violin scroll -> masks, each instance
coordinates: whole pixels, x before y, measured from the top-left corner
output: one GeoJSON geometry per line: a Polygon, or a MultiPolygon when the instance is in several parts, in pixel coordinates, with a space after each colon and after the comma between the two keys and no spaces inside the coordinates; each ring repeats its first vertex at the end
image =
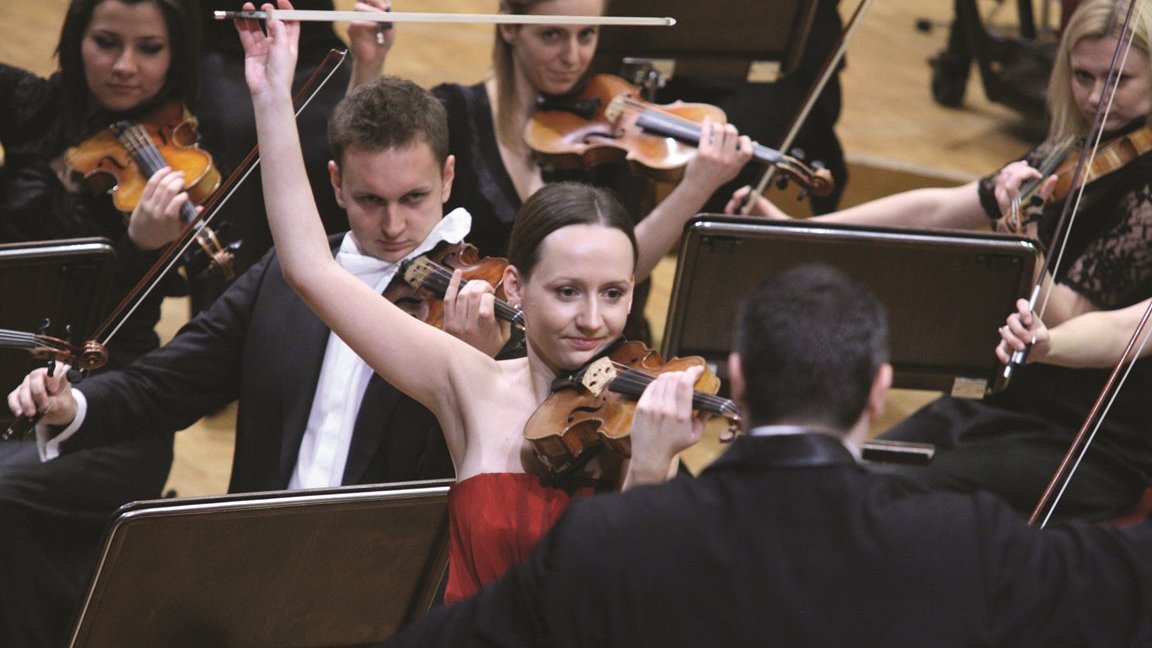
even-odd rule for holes
{"type": "MultiPolygon", "coordinates": [[[[49,375],[53,375],[58,361],[72,367],[68,374],[69,381],[74,384],[80,381],[87,372],[101,368],[107,363],[109,357],[106,348],[98,342],[90,340],[78,348],[65,340],[47,335],[8,330],[0,330],[0,348],[22,348],[27,350],[32,357],[46,361],[49,375]]],[[[30,417],[18,416],[11,425],[0,433],[0,440],[24,439],[31,433],[40,416],[30,417]]],[[[48,321],[41,328],[47,329],[48,321]]]]}

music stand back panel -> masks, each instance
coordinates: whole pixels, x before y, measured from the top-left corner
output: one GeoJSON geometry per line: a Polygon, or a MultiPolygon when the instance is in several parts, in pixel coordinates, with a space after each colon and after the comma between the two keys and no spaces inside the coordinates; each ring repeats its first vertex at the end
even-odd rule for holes
{"type": "Polygon", "coordinates": [[[111,646],[277,648],[366,645],[386,639],[429,608],[447,564],[447,481],[210,498],[137,502],[122,509],[110,529],[101,559],[73,633],[72,648],[111,646]]]}
{"type": "MultiPolygon", "coordinates": [[[[115,255],[109,242],[101,237],[0,245],[0,304],[0,328],[24,332],[39,333],[39,327],[46,317],[52,323],[46,334],[65,339],[65,326],[71,326],[73,344],[81,345],[98,325],[105,308],[113,276],[115,255]]],[[[0,391],[6,393],[17,386],[26,374],[43,362],[34,359],[23,349],[0,348],[0,391]]],[[[2,408],[0,423],[5,425],[12,420],[6,408],[2,408]]]]}
{"type": "Polygon", "coordinates": [[[665,356],[699,355],[716,364],[722,376],[739,302],[766,279],[798,264],[821,262],[838,268],[872,291],[887,309],[890,331],[890,355],[897,387],[943,390],[964,390],[963,395],[979,397],[996,386],[997,362],[993,350],[999,339],[997,330],[1020,297],[1028,297],[1041,261],[1041,253],[1030,239],[993,234],[859,227],[798,221],[790,222],[702,216],[689,223],[683,238],[663,346],[665,356]]]}
{"type": "Polygon", "coordinates": [[[625,0],[609,3],[608,11],[611,15],[672,17],[678,21],[675,26],[656,28],[609,27],[600,30],[595,69],[617,73],[624,57],[676,60],[676,74],[747,77],[750,62],[779,62],[784,75],[798,64],[810,31],[817,4],[816,0],[730,0],[720,4],[695,0],[625,0]]]}

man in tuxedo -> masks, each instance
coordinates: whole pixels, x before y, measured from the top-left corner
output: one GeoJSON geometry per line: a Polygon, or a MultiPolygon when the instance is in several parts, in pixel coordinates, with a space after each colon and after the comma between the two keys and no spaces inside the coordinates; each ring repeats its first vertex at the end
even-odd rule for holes
{"type": "MultiPolygon", "coordinates": [[[[381,379],[315,316],[284,281],[274,250],[241,276],[208,308],[187,324],[168,345],[146,355],[123,370],[97,375],[69,389],[61,371],[51,378],[38,369],[8,396],[9,409],[18,414],[45,413],[38,429],[44,459],[90,447],[183,429],[211,411],[239,398],[235,454],[229,490],[235,492],[318,487],[453,477],[453,466],[434,416],[381,379]]],[[[392,281],[401,262],[429,250],[440,241],[459,242],[469,230],[470,216],[462,210],[442,215],[453,181],[454,159],[449,155],[446,116],[440,101],[414,84],[391,77],[358,88],[339,104],[328,126],[334,161],[329,163],[330,180],[340,206],[347,210],[351,232],[333,237],[334,255],[346,267],[380,292],[392,281]]],[[[45,531],[19,515],[0,522],[0,546],[18,545],[19,560],[0,558],[19,574],[4,571],[6,587],[22,582],[40,590],[20,599],[35,614],[61,609],[58,624],[63,634],[96,550],[79,574],[64,575],[72,583],[69,601],[55,584],[45,584],[44,574],[56,576],[51,542],[39,542],[45,531]]]]}
{"type": "Polygon", "coordinates": [[[873,646],[887,648],[934,646],[1146,646],[1152,639],[1152,528],[1146,525],[1124,529],[1068,525],[1044,530],[1029,528],[1012,510],[989,494],[906,494],[889,477],[871,473],[858,464],[858,449],[882,404],[893,372],[886,362],[886,322],[881,306],[867,291],[828,267],[810,266],[792,269],[764,285],[742,307],[729,366],[732,390],[752,428],[698,477],[577,501],[526,561],[471,600],[433,612],[387,644],[399,646],[754,646],[873,646]]]}

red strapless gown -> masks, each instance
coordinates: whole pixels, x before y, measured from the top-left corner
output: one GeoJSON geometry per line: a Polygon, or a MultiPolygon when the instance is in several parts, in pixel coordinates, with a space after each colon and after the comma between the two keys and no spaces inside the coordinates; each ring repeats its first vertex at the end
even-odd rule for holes
{"type": "Polygon", "coordinates": [[[541,485],[539,476],[525,473],[482,473],[456,483],[451,488],[448,498],[450,532],[449,545],[449,573],[444,603],[451,603],[474,595],[487,583],[501,577],[510,567],[524,559],[565,510],[572,498],[592,494],[596,491],[591,485],[571,492],[541,485]]]}

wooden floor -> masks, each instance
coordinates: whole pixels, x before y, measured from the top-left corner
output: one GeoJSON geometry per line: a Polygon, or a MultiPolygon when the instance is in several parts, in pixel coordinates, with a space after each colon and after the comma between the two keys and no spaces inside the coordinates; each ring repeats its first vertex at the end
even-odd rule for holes
{"type": "MultiPolygon", "coordinates": [[[[848,49],[848,66],[843,74],[844,111],[838,130],[854,174],[845,201],[850,204],[920,184],[958,183],[991,171],[1023,151],[1029,145],[1015,134],[1021,131],[1022,118],[1006,108],[987,101],[973,73],[963,109],[946,109],[935,104],[930,96],[928,58],[944,46],[948,32],[943,27],[927,34],[914,31],[914,20],[922,17],[945,22],[951,19],[952,0],[878,0],[848,49]]],[[[404,25],[399,33],[388,72],[412,78],[427,86],[439,81],[474,82],[486,75],[492,28],[476,26],[432,26],[404,25]]],[[[3,0],[0,4],[0,61],[46,74],[55,69],[52,56],[67,0],[3,0]]],[[[182,495],[217,493],[226,488],[231,452],[232,412],[210,417],[178,437],[177,458],[169,484],[182,495]]],[[[494,11],[496,0],[393,0],[395,11],[494,11]]],[[[647,313],[661,331],[675,260],[667,260],[655,275],[656,291],[647,313]]],[[[887,421],[897,420],[932,395],[906,392],[893,396],[887,421]]],[[[163,327],[170,333],[186,318],[187,306],[176,300],[166,305],[163,327]]],[[[716,453],[709,444],[685,459],[696,468],[716,453]]],[[[856,7],[852,0],[840,3],[845,15],[856,7]]],[[[353,0],[336,0],[339,8],[351,7],[353,0]]]]}

